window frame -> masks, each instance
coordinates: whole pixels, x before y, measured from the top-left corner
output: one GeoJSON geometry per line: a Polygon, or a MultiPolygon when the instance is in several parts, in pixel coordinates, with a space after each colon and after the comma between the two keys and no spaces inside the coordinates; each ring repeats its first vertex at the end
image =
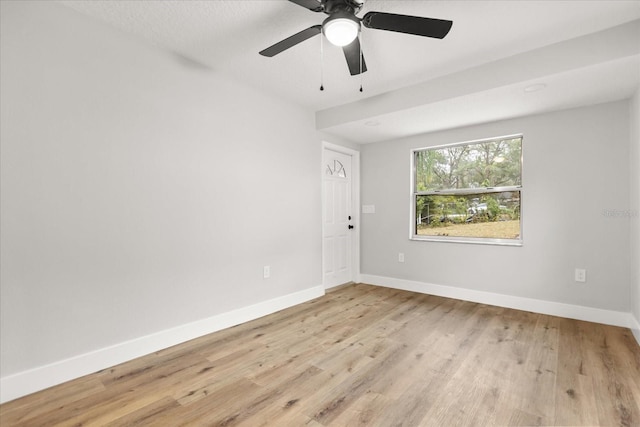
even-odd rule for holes
{"type": "Polygon", "coordinates": [[[523,246],[524,227],[523,212],[523,187],[524,164],[523,160],[524,154],[524,137],[522,133],[493,137],[411,149],[410,162],[410,212],[409,239],[417,241],[457,243],[479,244],[505,246],[523,246]],[[417,191],[417,179],[416,152],[471,145],[516,138],[520,138],[520,185],[497,187],[484,187],[426,191],[417,191]],[[520,193],[520,234],[518,239],[441,236],[418,235],[417,230],[416,204],[418,196],[438,196],[480,194],[489,194],[510,191],[516,191],[520,193]]]}

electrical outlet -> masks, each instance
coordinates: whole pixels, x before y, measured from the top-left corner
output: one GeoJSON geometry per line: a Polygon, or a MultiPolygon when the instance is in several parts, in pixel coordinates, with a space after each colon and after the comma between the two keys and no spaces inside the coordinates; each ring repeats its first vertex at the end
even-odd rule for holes
{"type": "Polygon", "coordinates": [[[405,261],[404,253],[399,253],[398,256],[398,262],[402,263],[406,262],[405,261]]]}
{"type": "Polygon", "coordinates": [[[266,278],[270,278],[270,266],[264,266],[263,269],[263,278],[268,279],[266,278]]]}
{"type": "Polygon", "coordinates": [[[582,269],[576,268],[575,271],[575,281],[578,282],[586,282],[586,269],[582,269]]]}

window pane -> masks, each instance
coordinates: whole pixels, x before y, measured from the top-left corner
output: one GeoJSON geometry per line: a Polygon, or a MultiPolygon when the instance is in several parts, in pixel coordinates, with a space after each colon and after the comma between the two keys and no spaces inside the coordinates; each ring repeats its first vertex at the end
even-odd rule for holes
{"type": "Polygon", "coordinates": [[[516,186],[521,185],[521,145],[522,137],[509,139],[485,141],[479,143],[445,147],[420,151],[415,152],[416,184],[415,191],[427,191],[456,189],[516,186]]]}
{"type": "Polygon", "coordinates": [[[520,191],[480,193],[461,196],[457,195],[416,195],[416,228],[415,232],[417,236],[439,236],[502,239],[520,239],[521,230],[520,225],[520,191]]]}

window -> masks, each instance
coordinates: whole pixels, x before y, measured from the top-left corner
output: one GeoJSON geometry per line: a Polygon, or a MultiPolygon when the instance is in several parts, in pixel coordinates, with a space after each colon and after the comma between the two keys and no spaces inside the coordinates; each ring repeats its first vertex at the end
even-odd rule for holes
{"type": "Polygon", "coordinates": [[[412,150],[412,199],[411,238],[415,240],[446,241],[516,245],[522,245],[521,201],[522,197],[522,135],[511,136],[412,150]]]}

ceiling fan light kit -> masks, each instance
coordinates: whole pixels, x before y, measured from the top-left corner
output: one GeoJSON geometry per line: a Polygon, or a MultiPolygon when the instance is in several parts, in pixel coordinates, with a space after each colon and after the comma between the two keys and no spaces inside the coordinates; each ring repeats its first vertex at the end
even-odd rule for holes
{"type": "Polygon", "coordinates": [[[367,71],[358,35],[362,26],[371,29],[390,31],[426,37],[441,39],[445,37],[451,29],[453,21],[430,18],[370,11],[361,18],[356,16],[364,4],[364,0],[288,0],[313,12],[322,12],[329,15],[322,24],[313,26],[299,32],[259,52],[263,56],[272,57],[322,32],[330,43],[343,49],[351,76],[361,74],[367,71]]]}
{"type": "Polygon", "coordinates": [[[322,24],[323,32],[328,41],[334,45],[340,47],[348,45],[356,39],[360,30],[360,23],[355,16],[344,13],[337,13],[328,17],[322,24]]]}

